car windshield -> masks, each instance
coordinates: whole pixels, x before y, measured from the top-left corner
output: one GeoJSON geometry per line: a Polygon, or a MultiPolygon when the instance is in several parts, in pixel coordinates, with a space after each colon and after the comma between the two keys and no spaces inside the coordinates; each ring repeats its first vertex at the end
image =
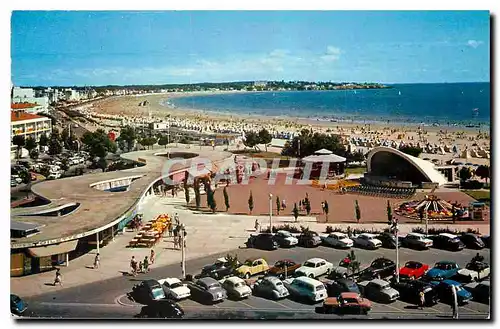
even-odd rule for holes
{"type": "Polygon", "coordinates": [[[443,270],[446,270],[448,265],[449,264],[443,263],[436,263],[435,268],[443,270]]]}
{"type": "Polygon", "coordinates": [[[210,290],[216,289],[219,288],[219,284],[217,283],[213,283],[209,285],[208,288],[210,290]]]}
{"type": "Polygon", "coordinates": [[[315,288],[316,291],[320,291],[325,289],[324,285],[320,285],[316,286],[316,290],[315,288]]]}
{"type": "Polygon", "coordinates": [[[305,262],[304,265],[306,267],[312,267],[312,268],[316,267],[315,263],[309,262],[305,262]]]}
{"type": "Polygon", "coordinates": [[[164,297],[164,292],[162,288],[153,288],[152,290],[152,294],[154,299],[159,299],[164,297]]]}
{"type": "Polygon", "coordinates": [[[236,286],[236,288],[245,286],[246,285],[242,282],[237,282],[234,286],[235,288],[236,286]]]}
{"type": "Polygon", "coordinates": [[[249,266],[253,266],[253,261],[251,260],[247,260],[246,262],[245,260],[245,265],[249,266]]]}
{"type": "Polygon", "coordinates": [[[184,285],[180,282],[175,282],[171,284],[170,287],[171,288],[176,288],[181,287],[184,285]]]}
{"type": "Polygon", "coordinates": [[[292,235],[288,232],[280,232],[280,234],[284,237],[289,237],[292,235]]]}
{"type": "Polygon", "coordinates": [[[453,238],[450,240],[450,242],[455,243],[461,242],[459,241],[461,240],[457,237],[453,238]]]}
{"type": "Polygon", "coordinates": [[[341,300],[345,303],[357,303],[357,299],[353,298],[344,298],[341,300]]]}
{"type": "Polygon", "coordinates": [[[347,284],[347,287],[351,289],[357,289],[357,285],[353,282],[351,282],[347,284]]]}
{"type": "Polygon", "coordinates": [[[275,285],[276,286],[278,287],[283,285],[283,283],[281,282],[276,282],[275,285]]]}
{"type": "Polygon", "coordinates": [[[382,290],[386,290],[390,289],[390,285],[388,284],[384,285],[381,285],[380,288],[382,290]]]}
{"type": "Polygon", "coordinates": [[[412,269],[413,269],[417,268],[417,263],[413,262],[407,262],[405,265],[405,267],[412,269]]]}
{"type": "Polygon", "coordinates": [[[463,290],[463,288],[459,285],[455,285],[455,288],[457,292],[463,290]]]}
{"type": "Polygon", "coordinates": [[[285,262],[279,261],[275,263],[275,267],[284,267],[284,263],[285,262]]]}

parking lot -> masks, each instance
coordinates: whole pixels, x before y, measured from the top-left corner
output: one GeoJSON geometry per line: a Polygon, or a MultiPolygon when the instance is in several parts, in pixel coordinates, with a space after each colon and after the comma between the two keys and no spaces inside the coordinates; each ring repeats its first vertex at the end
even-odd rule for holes
{"type": "MultiPolygon", "coordinates": [[[[205,305],[190,299],[181,301],[180,305],[184,308],[187,314],[191,311],[229,311],[244,312],[251,311],[261,313],[271,313],[278,312],[295,313],[294,318],[301,318],[301,315],[315,313],[315,308],[322,304],[310,305],[295,301],[289,298],[278,301],[274,301],[259,297],[252,296],[245,300],[237,301],[227,299],[221,303],[213,305],[205,305]]],[[[253,257],[263,257],[271,266],[278,260],[288,258],[301,263],[310,258],[319,257],[331,262],[336,266],[340,260],[347,255],[347,251],[321,246],[308,249],[300,247],[288,249],[279,249],[275,251],[264,251],[253,249],[242,249],[235,252],[240,261],[253,257]]],[[[437,305],[420,310],[411,304],[398,300],[389,304],[384,304],[372,302],[372,316],[385,314],[389,317],[393,317],[413,315],[417,317],[426,316],[451,316],[452,310],[450,305],[439,303],[437,305]]],[[[446,260],[455,261],[462,267],[479,251],[467,249],[458,252],[452,252],[435,249],[420,251],[400,248],[400,268],[406,261],[413,260],[428,264],[431,268],[437,261],[446,260]]],[[[357,258],[361,263],[361,269],[367,267],[374,259],[382,256],[395,261],[395,250],[381,249],[373,251],[354,248],[357,258]]],[[[472,301],[458,309],[461,317],[487,318],[489,314],[489,305],[472,301]]],[[[125,307],[140,307],[140,305],[130,301],[124,294],[114,299],[117,303],[125,307]]],[[[486,262],[490,262],[490,249],[484,249],[478,253],[484,256],[486,262]]],[[[188,273],[198,274],[200,269],[191,268],[187,262],[188,273]]],[[[217,257],[213,257],[214,262],[217,257]]]]}

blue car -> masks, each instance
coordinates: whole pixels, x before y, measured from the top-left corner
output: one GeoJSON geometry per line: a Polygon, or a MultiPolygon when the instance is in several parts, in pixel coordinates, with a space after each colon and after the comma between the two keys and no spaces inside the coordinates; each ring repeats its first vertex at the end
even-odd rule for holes
{"type": "Polygon", "coordinates": [[[434,286],[434,288],[438,295],[439,299],[443,302],[451,305],[453,302],[453,298],[451,290],[451,286],[455,286],[457,293],[457,301],[459,305],[467,304],[472,298],[472,294],[468,291],[458,282],[451,280],[445,280],[440,282],[434,281],[430,283],[434,286]]]}
{"type": "Polygon", "coordinates": [[[19,296],[12,294],[10,296],[10,305],[11,313],[19,316],[21,315],[26,311],[27,307],[27,303],[22,300],[19,296]]]}
{"type": "Polygon", "coordinates": [[[425,279],[429,281],[440,281],[452,278],[452,277],[456,276],[460,266],[456,263],[451,261],[441,261],[436,263],[434,267],[428,271],[425,275],[425,279]]]}

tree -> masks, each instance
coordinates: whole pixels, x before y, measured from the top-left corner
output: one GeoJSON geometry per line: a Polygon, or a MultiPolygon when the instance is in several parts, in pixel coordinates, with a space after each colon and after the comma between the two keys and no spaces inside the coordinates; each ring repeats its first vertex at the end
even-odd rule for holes
{"type": "Polygon", "coordinates": [[[399,148],[399,150],[404,153],[417,157],[423,152],[423,149],[418,147],[406,145],[403,146],[399,148]]]}
{"type": "Polygon", "coordinates": [[[161,135],[158,140],[158,144],[162,146],[166,146],[164,147],[166,148],[168,144],[168,137],[165,135],[161,135]]]}
{"type": "Polygon", "coordinates": [[[22,135],[15,135],[12,140],[12,144],[17,146],[16,154],[16,158],[19,159],[21,154],[21,151],[23,147],[25,144],[25,137],[22,135]]]}
{"type": "Polygon", "coordinates": [[[61,153],[63,149],[62,144],[56,137],[51,137],[48,147],[49,147],[48,152],[51,155],[57,155],[61,153]]]}
{"type": "Polygon", "coordinates": [[[64,144],[65,145],[66,145],[68,140],[70,136],[69,131],[69,130],[67,127],[63,129],[61,133],[61,140],[64,144]]]}
{"type": "Polygon", "coordinates": [[[463,167],[459,170],[458,175],[460,177],[461,181],[465,181],[471,178],[472,176],[472,174],[468,168],[469,167],[463,167]]]}
{"type": "Polygon", "coordinates": [[[248,206],[250,211],[250,215],[252,213],[254,206],[254,202],[252,192],[250,192],[250,195],[248,201],[248,206]]]}
{"type": "Polygon", "coordinates": [[[357,222],[359,223],[359,222],[361,218],[361,213],[359,205],[358,200],[355,200],[355,214],[357,222]]]}
{"type": "Polygon", "coordinates": [[[103,172],[105,172],[107,167],[107,162],[105,158],[106,157],[100,157],[97,162],[97,167],[101,169],[102,169],[103,172]]]}
{"type": "Polygon", "coordinates": [[[490,167],[486,165],[481,165],[479,166],[478,166],[475,172],[475,175],[485,180],[486,184],[487,182],[487,181],[490,176],[490,167]]]}
{"type": "Polygon", "coordinates": [[[115,153],[117,148],[115,143],[111,140],[109,138],[103,129],[99,129],[94,132],[87,132],[82,136],[81,140],[89,152],[90,156],[94,158],[96,157],[103,158],[107,155],[108,152],[115,153]]]}
{"type": "Polygon", "coordinates": [[[325,199],[324,204],[324,211],[326,215],[326,219],[328,220],[329,206],[327,201],[325,199]]]}
{"type": "Polygon", "coordinates": [[[230,267],[233,271],[237,269],[235,268],[238,268],[240,264],[238,260],[237,254],[236,253],[233,257],[231,254],[227,254],[226,257],[225,256],[229,269],[230,267]]]}
{"type": "Polygon", "coordinates": [[[246,147],[255,148],[257,147],[257,144],[259,144],[259,138],[258,134],[252,131],[245,133],[245,139],[243,142],[243,143],[246,147]]]}
{"type": "Polygon", "coordinates": [[[365,160],[365,157],[362,151],[359,150],[352,153],[350,152],[347,153],[347,162],[361,162],[365,160]]]}
{"type": "Polygon", "coordinates": [[[295,219],[296,222],[297,220],[299,215],[299,211],[297,205],[297,203],[294,203],[294,207],[292,211],[293,215],[295,219]]]}
{"type": "Polygon", "coordinates": [[[47,146],[49,142],[49,140],[46,134],[42,134],[40,137],[39,142],[38,141],[39,146],[47,146]]]}
{"type": "Polygon", "coordinates": [[[24,146],[28,151],[29,153],[37,147],[37,143],[35,139],[30,136],[25,141],[25,146],[24,146]]]}
{"type": "Polygon", "coordinates": [[[137,139],[137,136],[134,128],[129,126],[126,126],[120,130],[120,134],[116,141],[121,141],[121,145],[124,145],[127,152],[128,152],[133,148],[135,140],[137,139]]]}
{"type": "Polygon", "coordinates": [[[269,131],[264,128],[261,130],[260,130],[258,134],[259,140],[260,143],[265,145],[265,149],[267,153],[267,148],[268,144],[270,144],[272,140],[272,136],[269,132],[269,131]]]}
{"type": "Polygon", "coordinates": [[[279,215],[281,205],[279,196],[276,196],[277,213],[279,215]]]}
{"type": "Polygon", "coordinates": [[[223,192],[224,200],[226,208],[226,213],[229,210],[230,206],[229,200],[229,196],[227,191],[227,187],[224,187],[223,192]]]}
{"type": "Polygon", "coordinates": [[[186,184],[184,187],[185,195],[186,205],[189,205],[190,199],[189,188],[186,184]]]}
{"type": "Polygon", "coordinates": [[[51,140],[53,138],[59,141],[61,137],[58,129],[53,125],[52,131],[50,137],[51,140]]]}
{"type": "Polygon", "coordinates": [[[303,157],[311,155],[316,151],[323,148],[327,149],[338,155],[347,157],[347,152],[341,137],[337,135],[326,134],[317,132],[315,133],[308,129],[303,129],[300,133],[300,135],[295,137],[291,142],[286,143],[286,144],[282,151],[282,155],[286,156],[303,157]]]}
{"type": "Polygon", "coordinates": [[[146,137],[140,140],[140,144],[149,148],[149,147],[154,145],[157,141],[155,137],[146,137]]]}
{"type": "Polygon", "coordinates": [[[388,224],[391,225],[392,225],[392,209],[390,203],[390,202],[391,201],[387,200],[387,210],[388,224]]]}

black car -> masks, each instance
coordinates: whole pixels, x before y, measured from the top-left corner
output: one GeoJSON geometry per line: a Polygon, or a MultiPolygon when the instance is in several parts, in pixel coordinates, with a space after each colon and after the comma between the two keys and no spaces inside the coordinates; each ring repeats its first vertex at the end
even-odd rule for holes
{"type": "Polygon", "coordinates": [[[211,265],[207,265],[202,268],[202,271],[199,277],[210,277],[215,279],[218,280],[232,275],[234,271],[234,269],[225,258],[219,258],[215,263],[211,265]]]}
{"type": "Polygon", "coordinates": [[[460,240],[464,243],[467,248],[472,249],[482,249],[485,247],[485,243],[482,241],[480,237],[475,234],[471,233],[464,233],[464,234],[460,236],[460,240]]]}
{"type": "Polygon", "coordinates": [[[395,275],[396,271],[396,264],[392,260],[382,257],[374,260],[369,267],[365,269],[360,272],[360,278],[364,280],[370,280],[376,278],[383,279],[395,275]]]}
{"type": "Polygon", "coordinates": [[[489,279],[484,281],[480,282],[479,283],[475,282],[465,285],[464,288],[469,291],[472,295],[473,300],[482,303],[489,304],[490,302],[490,298],[491,290],[490,283],[489,279]]]}
{"type": "Polygon", "coordinates": [[[446,233],[442,233],[438,235],[431,238],[433,241],[433,247],[438,249],[442,249],[452,251],[460,251],[464,249],[465,247],[464,243],[456,236],[451,234],[446,233]]]}
{"type": "Polygon", "coordinates": [[[146,306],[142,307],[140,313],[135,317],[142,318],[158,318],[179,319],[184,317],[184,310],[174,301],[167,299],[162,299],[164,300],[159,300],[152,302],[146,306]]]}
{"type": "Polygon", "coordinates": [[[151,279],[141,282],[133,287],[132,292],[128,293],[127,296],[130,299],[136,302],[141,304],[148,305],[152,302],[165,298],[165,296],[163,288],[158,281],[151,279]]]}
{"type": "Polygon", "coordinates": [[[254,236],[250,236],[246,243],[246,244],[248,248],[253,248],[265,250],[274,250],[278,249],[279,245],[278,244],[275,240],[272,234],[261,234],[254,236]]]}
{"type": "Polygon", "coordinates": [[[12,294],[10,294],[10,307],[11,313],[20,316],[26,311],[27,307],[28,306],[26,302],[22,300],[19,296],[12,294]]]}
{"type": "Polygon", "coordinates": [[[481,239],[484,243],[486,248],[490,248],[491,244],[491,237],[489,235],[485,235],[480,237],[481,239]]]}
{"type": "Polygon", "coordinates": [[[425,302],[425,306],[432,306],[438,303],[439,299],[438,295],[431,284],[420,280],[407,280],[398,282],[392,282],[391,286],[399,292],[401,300],[410,303],[418,305],[420,304],[420,293],[424,291],[425,302]]]}
{"type": "Polygon", "coordinates": [[[320,245],[321,245],[322,241],[320,237],[316,232],[312,231],[307,231],[302,233],[301,233],[299,237],[298,238],[299,243],[298,241],[299,246],[305,247],[307,248],[316,247],[320,245]]]}
{"type": "Polygon", "coordinates": [[[352,292],[356,293],[361,294],[359,288],[356,283],[352,280],[351,279],[347,279],[341,278],[343,279],[331,280],[333,281],[322,282],[324,283],[328,293],[328,296],[332,297],[336,297],[340,295],[340,293],[345,292],[352,292]]]}
{"type": "Polygon", "coordinates": [[[377,237],[382,243],[382,247],[390,249],[395,249],[396,247],[396,238],[394,234],[388,232],[384,232],[377,236],[377,237]]]}

